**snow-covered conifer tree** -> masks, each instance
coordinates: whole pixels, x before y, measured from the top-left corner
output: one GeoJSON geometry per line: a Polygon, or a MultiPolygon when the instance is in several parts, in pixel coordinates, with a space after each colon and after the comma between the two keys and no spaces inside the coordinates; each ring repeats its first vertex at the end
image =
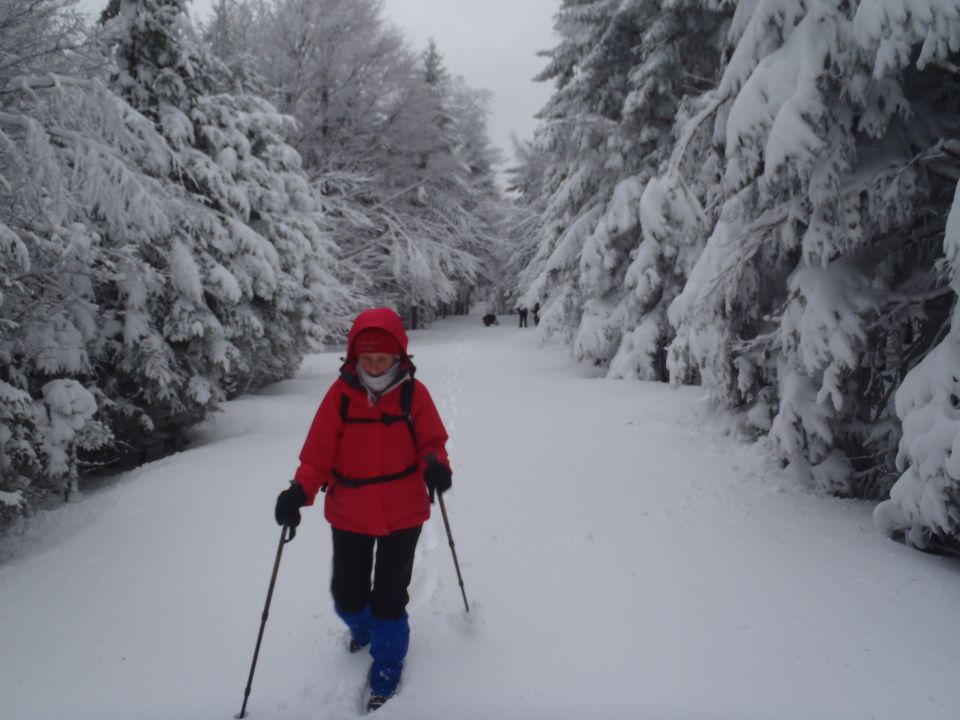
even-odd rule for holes
{"type": "MultiPolygon", "coordinates": [[[[160,178],[171,169],[172,153],[151,123],[97,81],[69,76],[70,69],[88,69],[79,21],[65,3],[50,1],[23,6],[0,5],[0,31],[0,46],[25,48],[29,55],[5,54],[0,75],[0,307],[0,414],[4,420],[0,436],[0,491],[15,515],[26,512],[47,493],[76,496],[82,461],[80,455],[116,444],[109,412],[123,401],[106,395],[99,383],[106,365],[116,362],[110,340],[123,316],[120,278],[147,276],[147,269],[131,240],[167,232],[178,201],[160,178]]],[[[0,513],[0,523],[12,519],[9,511],[0,513]]]]}
{"type": "Polygon", "coordinates": [[[546,197],[537,251],[523,278],[528,289],[520,304],[543,303],[542,328],[549,334],[559,334],[572,344],[584,310],[585,298],[578,287],[580,251],[599,221],[615,182],[607,165],[624,162],[619,152],[618,120],[627,91],[625,73],[637,29],[619,26],[620,33],[611,31],[619,1],[590,2],[565,0],[556,16],[555,27],[562,42],[546,54],[550,61],[537,80],[553,80],[557,89],[540,114],[542,121],[535,141],[551,159],[542,184],[546,197]]]}
{"type": "Polygon", "coordinates": [[[874,79],[897,85],[905,98],[911,135],[919,136],[911,150],[919,197],[910,234],[905,237],[911,252],[913,283],[887,301],[890,330],[900,333],[903,350],[897,366],[902,382],[896,389],[895,411],[903,427],[895,464],[899,476],[890,491],[890,499],[880,504],[873,515],[878,525],[889,533],[903,536],[908,544],[922,549],[960,542],[960,363],[960,279],[960,194],[955,186],[960,161],[957,57],[960,52],[957,36],[959,4],[955,2],[887,5],[869,0],[859,5],[853,26],[860,45],[870,51],[874,79]]]}
{"type": "MultiPolygon", "coordinates": [[[[538,132],[539,151],[549,160],[534,174],[544,220],[537,248],[522,276],[528,302],[545,302],[543,329],[564,336],[579,357],[609,364],[611,375],[656,378],[668,370],[674,382],[703,382],[719,402],[741,414],[754,433],[769,434],[781,459],[805,482],[832,493],[878,497],[891,485],[899,430],[891,397],[907,373],[943,338],[954,295],[943,279],[941,241],[957,173],[955,138],[957,123],[955,4],[769,0],[735,5],[707,1],[680,3],[567,1],[556,18],[561,39],[543,76],[558,85],[538,132]]],[[[916,535],[947,533],[942,502],[935,531],[913,510],[900,507],[916,535]]],[[[901,468],[921,462],[901,447],[901,468]]],[[[930,402],[911,390],[905,408],[930,402]]]]}
{"type": "Polygon", "coordinates": [[[296,153],[284,141],[284,134],[295,129],[292,120],[280,116],[268,102],[252,96],[217,93],[219,82],[230,75],[198,41],[180,0],[121,0],[119,13],[109,31],[118,60],[117,87],[132,103],[154,120],[177,155],[176,177],[188,193],[182,227],[155,257],[171,274],[163,331],[192,369],[187,388],[202,407],[224,395],[286,376],[299,362],[305,348],[339,329],[347,298],[332,272],[331,249],[316,224],[315,208],[296,153]]]}
{"type": "Polygon", "coordinates": [[[506,254],[501,269],[502,298],[507,308],[516,309],[520,304],[521,295],[531,280],[533,259],[539,249],[540,233],[540,219],[545,205],[546,193],[544,188],[550,157],[542,146],[530,141],[522,141],[513,136],[512,141],[513,164],[507,168],[507,191],[510,202],[505,206],[501,228],[501,233],[508,245],[504,250],[506,254]]]}
{"type": "Polygon", "coordinates": [[[888,484],[898,435],[890,400],[903,375],[930,349],[945,315],[945,294],[935,266],[944,213],[952,193],[950,160],[942,149],[956,126],[956,75],[929,62],[932,57],[946,58],[950,45],[927,41],[920,66],[910,64],[908,48],[917,40],[905,34],[887,43],[885,11],[824,1],[807,4],[781,0],[739,5],[732,29],[732,49],[721,83],[706,108],[716,117],[694,116],[680,137],[711,131],[724,147],[722,207],[703,252],[682,295],[670,309],[678,336],[670,351],[671,368],[679,377],[694,368],[722,404],[743,411],[755,430],[769,432],[781,457],[804,482],[839,495],[877,496],[888,484]]]}
{"type": "Polygon", "coordinates": [[[257,0],[215,0],[210,17],[200,25],[201,34],[211,53],[223,63],[228,71],[230,82],[229,87],[221,87],[220,91],[249,92],[266,97],[269,93],[263,78],[259,73],[257,59],[254,55],[254,49],[257,45],[256,39],[260,30],[257,25],[257,0]]]}
{"type": "Polygon", "coordinates": [[[554,79],[558,89],[542,114],[539,142],[555,157],[546,189],[550,198],[545,208],[540,250],[534,258],[526,304],[544,300],[544,331],[561,334],[571,343],[575,356],[608,365],[612,376],[666,379],[664,349],[670,337],[665,308],[680,289],[695,252],[680,250],[697,240],[692,231],[673,247],[664,231],[672,223],[687,228],[700,222],[698,205],[687,200],[681,188],[663,182],[647,186],[670,152],[675,115],[685,107],[685,96],[698,94],[714,83],[725,13],[698,2],[665,4],[649,0],[622,2],[566,2],[558,13],[556,27],[562,39],[541,79],[554,79]]]}
{"type": "Polygon", "coordinates": [[[121,51],[115,80],[123,98],[99,80],[70,76],[71,68],[89,74],[97,64],[97,46],[86,43],[79,20],[62,1],[42,0],[25,8],[1,6],[0,48],[29,48],[30,56],[4,55],[0,75],[0,325],[0,501],[0,523],[11,523],[49,493],[76,496],[84,467],[161,447],[225,396],[289,375],[311,344],[344,331],[351,299],[334,275],[331,245],[320,230],[317,208],[296,152],[283,139],[294,123],[259,97],[216,93],[217,86],[233,87],[225,70],[207,59],[178,3],[116,3],[108,8],[106,36],[121,51]]]}

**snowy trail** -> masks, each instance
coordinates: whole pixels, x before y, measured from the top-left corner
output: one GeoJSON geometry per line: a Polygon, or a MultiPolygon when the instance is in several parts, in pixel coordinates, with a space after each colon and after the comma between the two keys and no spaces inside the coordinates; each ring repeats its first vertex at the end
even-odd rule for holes
{"type": "MultiPolygon", "coordinates": [[[[415,361],[448,426],[455,477],[447,505],[472,610],[466,618],[439,510],[423,531],[411,594],[411,648],[401,695],[377,713],[381,718],[480,718],[887,719],[953,720],[960,715],[960,627],[955,621],[960,592],[960,563],[910,551],[879,536],[870,524],[870,504],[824,499],[796,491],[761,459],[759,449],[737,445],[714,422],[701,419],[698,389],[600,380],[556,346],[538,349],[534,331],[503,325],[485,329],[476,318],[443,321],[434,330],[411,333],[415,361]]],[[[198,447],[132,472],[122,481],[52,515],[36,549],[0,566],[0,718],[26,720],[226,719],[238,712],[279,534],[272,520],[273,500],[292,473],[306,428],[340,361],[335,353],[310,357],[297,378],[233,403],[198,432],[198,447]]],[[[358,717],[367,656],[349,656],[329,599],[329,531],[318,508],[307,510],[296,540],[286,547],[249,706],[252,720],[314,720],[358,717]]]]}

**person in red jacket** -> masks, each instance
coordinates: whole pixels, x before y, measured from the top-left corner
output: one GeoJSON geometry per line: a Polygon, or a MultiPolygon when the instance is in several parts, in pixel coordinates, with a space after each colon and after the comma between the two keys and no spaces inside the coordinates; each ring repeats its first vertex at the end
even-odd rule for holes
{"type": "Polygon", "coordinates": [[[333,567],[331,587],[335,610],[350,629],[349,651],[356,652],[369,644],[371,656],[369,710],[377,709],[396,692],[409,642],[407,606],[416,545],[435,493],[443,493],[451,487],[452,475],[445,447],[447,433],[426,386],[414,379],[415,368],[407,353],[408,340],[400,316],[388,308],[367,309],[357,317],[349,333],[346,359],[336,380],[323,398],[300,454],[300,463],[290,487],[279,494],[275,509],[277,523],[295,528],[300,522],[300,507],[312,505],[320,491],[325,491],[324,513],[333,530],[333,567]]]}

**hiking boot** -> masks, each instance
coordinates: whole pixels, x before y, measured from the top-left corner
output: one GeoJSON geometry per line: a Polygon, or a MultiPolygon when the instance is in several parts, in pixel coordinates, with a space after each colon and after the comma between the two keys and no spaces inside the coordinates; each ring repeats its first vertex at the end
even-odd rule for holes
{"type": "Polygon", "coordinates": [[[368,700],[366,708],[368,712],[373,712],[381,707],[389,700],[391,696],[379,695],[371,695],[368,700]]]}

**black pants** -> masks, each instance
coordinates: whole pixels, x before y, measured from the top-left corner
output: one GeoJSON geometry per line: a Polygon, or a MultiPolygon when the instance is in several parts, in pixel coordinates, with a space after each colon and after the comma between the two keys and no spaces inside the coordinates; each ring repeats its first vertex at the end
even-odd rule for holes
{"type": "Polygon", "coordinates": [[[411,581],[415,551],[422,525],[381,537],[359,534],[332,528],[333,544],[333,568],[331,591],[339,612],[350,614],[358,612],[369,604],[374,617],[384,619],[403,618],[409,598],[407,589],[411,581]],[[371,571],[374,579],[371,587],[371,571]]]}

